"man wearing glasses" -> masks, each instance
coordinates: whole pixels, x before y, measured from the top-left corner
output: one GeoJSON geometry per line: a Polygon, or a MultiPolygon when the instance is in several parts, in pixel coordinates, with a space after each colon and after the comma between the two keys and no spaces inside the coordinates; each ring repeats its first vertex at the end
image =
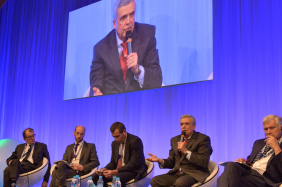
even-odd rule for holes
{"type": "Polygon", "coordinates": [[[28,128],[23,131],[23,137],[26,142],[25,144],[21,144],[17,146],[15,150],[10,157],[6,161],[8,166],[5,168],[4,173],[4,187],[11,187],[11,185],[15,186],[16,181],[18,178],[20,174],[28,172],[34,170],[38,168],[42,165],[43,157],[46,157],[48,160],[48,169],[45,175],[41,186],[43,187],[47,187],[51,165],[50,162],[49,153],[46,144],[38,142],[35,142],[35,136],[34,131],[32,128],[28,128]]]}

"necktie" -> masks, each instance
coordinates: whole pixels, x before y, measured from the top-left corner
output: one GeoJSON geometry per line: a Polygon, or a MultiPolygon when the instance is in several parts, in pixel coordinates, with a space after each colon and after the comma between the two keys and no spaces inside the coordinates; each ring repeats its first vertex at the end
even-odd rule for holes
{"type": "Polygon", "coordinates": [[[78,142],[75,146],[75,149],[72,153],[72,155],[70,161],[71,163],[77,150],[77,148],[79,144],[78,142]]]}
{"type": "Polygon", "coordinates": [[[24,157],[23,161],[27,161],[29,156],[30,156],[31,151],[31,147],[32,146],[28,145],[29,148],[25,155],[25,159],[24,157]]]}
{"type": "Polygon", "coordinates": [[[124,42],[121,44],[123,47],[123,49],[120,56],[120,61],[123,77],[124,81],[126,80],[127,68],[127,58],[124,57],[125,54],[127,54],[127,46],[126,42],[124,42]]]}
{"type": "Polygon", "coordinates": [[[123,154],[124,142],[122,145],[122,152],[120,157],[118,161],[117,168],[115,169],[119,169],[122,165],[123,154]]]}
{"type": "Polygon", "coordinates": [[[257,154],[252,163],[254,163],[262,158],[262,157],[266,155],[267,153],[271,148],[270,146],[267,146],[264,150],[263,154],[261,151],[257,154]]]}

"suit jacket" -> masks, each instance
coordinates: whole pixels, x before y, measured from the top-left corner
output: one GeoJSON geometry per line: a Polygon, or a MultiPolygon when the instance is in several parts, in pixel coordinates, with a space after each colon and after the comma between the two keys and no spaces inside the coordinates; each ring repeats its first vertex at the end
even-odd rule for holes
{"type": "MultiPolygon", "coordinates": [[[[119,168],[118,171],[119,173],[124,172],[132,172],[136,173],[137,176],[136,176],[135,180],[139,180],[142,176],[143,174],[146,170],[145,159],[143,149],[143,144],[140,138],[131,134],[127,133],[127,137],[125,146],[124,151],[124,161],[125,165],[119,168]]],[[[106,169],[112,170],[116,169],[118,162],[119,148],[119,144],[117,141],[113,141],[112,144],[112,154],[110,163],[106,165],[106,169]]]]}
{"type": "Polygon", "coordinates": [[[155,26],[145,24],[135,23],[134,30],[132,36],[133,39],[132,44],[132,51],[138,53],[138,64],[143,66],[145,70],[144,81],[143,88],[141,88],[138,82],[134,80],[134,76],[130,69],[127,70],[126,85],[124,81],[120,63],[120,61],[117,44],[116,33],[115,29],[111,31],[108,35],[94,46],[94,55],[91,67],[90,78],[91,90],[93,90],[93,87],[98,87],[103,94],[112,94],[139,90],[144,89],[152,88],[161,87],[162,83],[162,74],[159,62],[158,50],[156,49],[155,26]]]}
{"type": "MultiPolygon", "coordinates": [[[[35,142],[32,158],[33,158],[33,163],[37,169],[38,168],[42,165],[43,161],[43,157],[46,157],[48,160],[48,168],[46,173],[44,177],[44,182],[45,180],[48,184],[50,173],[50,169],[51,167],[49,153],[46,144],[38,142],[35,142]]],[[[15,150],[10,157],[9,157],[6,162],[8,166],[10,161],[11,160],[16,159],[20,160],[26,144],[21,144],[17,146],[15,150]]]]}
{"type": "MultiPolygon", "coordinates": [[[[95,144],[89,143],[88,143],[84,141],[84,144],[82,148],[79,163],[83,166],[84,172],[85,174],[90,173],[91,170],[100,165],[97,154],[95,146],[95,144]]],[[[70,144],[72,145],[68,145],[64,154],[63,159],[69,163],[71,162],[71,158],[73,149],[75,145],[76,144],[70,144]]]]}
{"type": "Polygon", "coordinates": [[[163,168],[167,168],[172,169],[167,173],[171,174],[175,173],[177,171],[181,168],[183,172],[189,175],[195,179],[200,182],[204,182],[205,179],[209,176],[208,163],[213,150],[212,149],[209,137],[205,135],[198,132],[194,132],[191,137],[186,146],[187,149],[192,152],[192,153],[189,161],[186,157],[186,154],[181,155],[178,150],[178,146],[177,142],[179,142],[181,137],[181,135],[176,136],[171,139],[171,150],[170,150],[168,159],[164,159],[164,164],[163,168]]]}
{"type": "MultiPolygon", "coordinates": [[[[268,184],[272,186],[279,187],[282,183],[282,152],[278,153],[280,154],[275,155],[275,153],[272,155],[267,164],[267,166],[266,170],[263,174],[264,179],[266,182],[268,184]]],[[[266,139],[259,139],[261,140],[256,140],[253,146],[252,152],[251,153],[248,157],[247,159],[251,159],[250,160],[252,163],[254,159],[261,149],[264,147],[266,143],[263,141],[266,139]]],[[[282,144],[280,144],[280,148],[282,149],[282,144]]]]}

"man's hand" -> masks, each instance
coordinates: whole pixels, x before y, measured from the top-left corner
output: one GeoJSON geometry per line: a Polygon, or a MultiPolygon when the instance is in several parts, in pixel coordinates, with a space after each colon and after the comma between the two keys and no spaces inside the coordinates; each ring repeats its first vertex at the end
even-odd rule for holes
{"type": "Polygon", "coordinates": [[[130,69],[131,67],[131,70],[135,76],[137,74],[139,70],[138,57],[137,53],[130,53],[129,55],[125,55],[125,58],[127,58],[127,68],[130,69]]]}
{"type": "Polygon", "coordinates": [[[239,158],[234,161],[236,162],[240,162],[246,164],[246,163],[245,159],[241,158],[239,158]]]}
{"type": "Polygon", "coordinates": [[[77,164],[73,164],[69,166],[73,169],[73,170],[78,171],[78,169],[77,164]]]}
{"type": "Polygon", "coordinates": [[[47,187],[48,185],[49,184],[45,181],[43,181],[41,187],[47,187]]]}
{"type": "Polygon", "coordinates": [[[150,153],[147,154],[152,157],[150,158],[144,158],[147,160],[151,162],[158,162],[160,165],[162,163],[162,159],[160,159],[156,156],[150,153]]]}
{"type": "Polygon", "coordinates": [[[79,164],[73,164],[69,166],[71,167],[71,168],[76,171],[83,171],[83,166],[79,164]]]}
{"type": "Polygon", "coordinates": [[[269,146],[274,150],[275,154],[276,155],[280,153],[282,151],[280,147],[276,138],[272,136],[267,136],[267,139],[264,141],[267,143],[265,144],[269,146]]]}
{"type": "Polygon", "coordinates": [[[178,144],[178,150],[181,150],[182,153],[186,153],[187,149],[188,150],[185,146],[185,142],[177,142],[178,144]]]}
{"type": "Polygon", "coordinates": [[[103,173],[106,178],[111,178],[116,174],[118,173],[118,170],[105,170],[107,171],[103,171],[105,172],[103,173]]]}
{"type": "Polygon", "coordinates": [[[9,167],[11,164],[12,160],[9,161],[9,167]]]}
{"type": "Polygon", "coordinates": [[[94,96],[98,96],[103,95],[99,88],[95,87],[93,88],[94,94],[94,96]]]}
{"type": "Polygon", "coordinates": [[[102,169],[96,171],[96,172],[99,176],[103,176],[103,172],[107,170],[106,168],[102,168],[102,169]]]}
{"type": "Polygon", "coordinates": [[[83,169],[84,169],[82,165],[78,164],[77,165],[78,171],[83,171],[83,169]]]}

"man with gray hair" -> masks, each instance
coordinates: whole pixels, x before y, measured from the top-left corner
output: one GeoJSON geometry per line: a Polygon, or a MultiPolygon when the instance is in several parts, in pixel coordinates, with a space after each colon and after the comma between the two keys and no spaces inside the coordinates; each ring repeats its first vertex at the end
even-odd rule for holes
{"type": "Polygon", "coordinates": [[[191,186],[198,182],[204,182],[207,177],[209,176],[208,163],[213,150],[212,149],[209,137],[201,133],[195,131],[196,121],[194,117],[190,115],[182,115],[180,121],[181,135],[176,136],[171,139],[171,149],[169,152],[169,157],[166,159],[161,159],[151,153],[147,153],[152,157],[150,158],[145,158],[149,161],[159,163],[160,168],[167,168],[172,169],[166,174],[161,175],[154,177],[151,181],[151,187],[170,186],[191,186]]]}
{"type": "Polygon", "coordinates": [[[135,0],[116,0],[114,7],[114,16],[113,23],[114,29],[104,38],[94,46],[94,55],[90,72],[90,79],[91,89],[90,96],[95,96],[119,93],[139,90],[160,87],[162,84],[162,74],[159,62],[158,50],[156,49],[155,26],[135,22],[135,16],[136,4],[135,0]],[[127,47],[129,41],[132,46],[132,53],[127,47]]]}
{"type": "Polygon", "coordinates": [[[235,162],[229,162],[225,165],[225,169],[222,175],[218,179],[217,186],[222,187],[222,186],[235,187],[258,187],[280,186],[282,183],[282,143],[282,136],[281,130],[282,126],[282,119],[280,116],[272,115],[267,115],[263,120],[263,127],[266,138],[255,141],[251,154],[248,156],[246,160],[242,158],[235,160],[235,162]]]}

